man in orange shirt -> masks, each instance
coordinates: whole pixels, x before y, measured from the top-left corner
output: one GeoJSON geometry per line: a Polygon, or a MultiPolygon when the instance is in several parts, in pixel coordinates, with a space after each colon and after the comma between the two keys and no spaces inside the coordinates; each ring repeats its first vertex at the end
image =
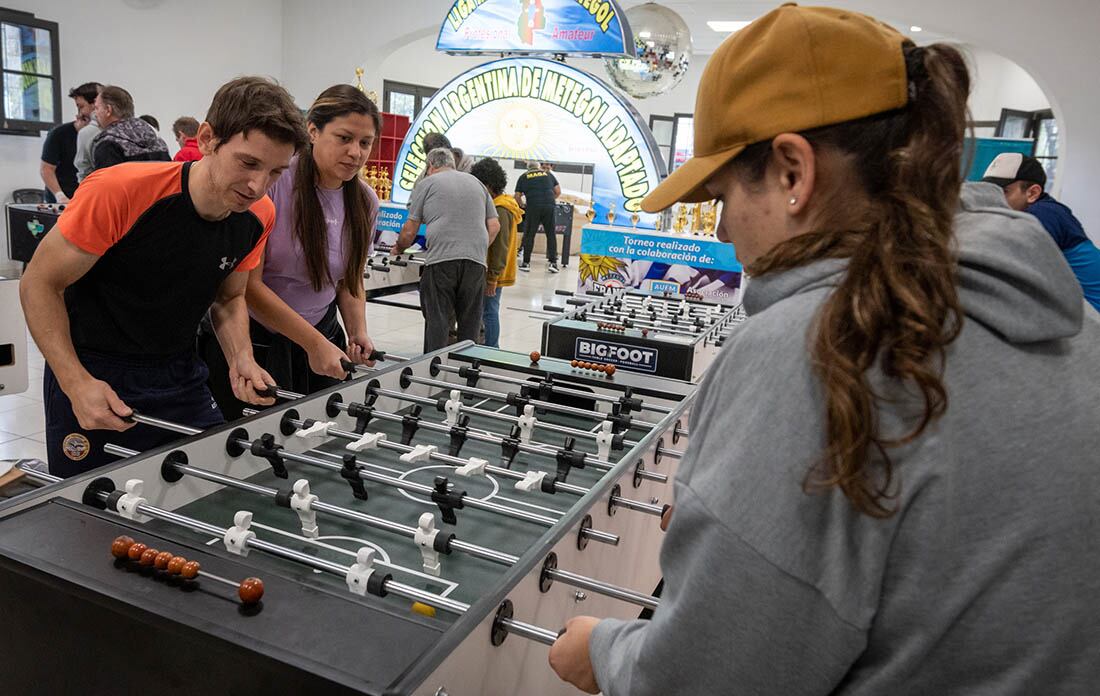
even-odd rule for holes
{"type": "Polygon", "coordinates": [[[179,436],[126,421],[134,410],[203,429],[224,421],[206,386],[207,368],[196,355],[194,339],[199,322],[208,312],[229,365],[233,391],[241,400],[260,405],[272,402],[256,393],[274,382],[253,360],[245,301],[247,271],[257,265],[276,213],[266,191],[308,139],[299,111],[286,90],[263,78],[245,76],[220,87],[196,136],[203,160],[191,163],[125,163],[88,175],[72,202],[40,245],[21,282],[20,293],[28,325],[48,364],[43,381],[50,472],[69,477],[111,461],[101,448],[107,441],[139,450],[156,447],[179,436]]]}

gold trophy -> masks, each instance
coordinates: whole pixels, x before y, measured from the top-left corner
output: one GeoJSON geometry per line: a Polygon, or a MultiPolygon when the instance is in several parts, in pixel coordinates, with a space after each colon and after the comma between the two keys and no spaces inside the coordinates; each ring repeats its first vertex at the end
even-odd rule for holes
{"type": "Polygon", "coordinates": [[[640,219],[639,213],[632,213],[630,217],[632,224],[632,229],[637,230],[637,225],[640,219]]]}
{"type": "Polygon", "coordinates": [[[585,214],[584,214],[586,218],[590,223],[595,219],[596,213],[594,206],[594,201],[590,200],[588,202],[588,208],[585,214]]]}
{"type": "Polygon", "coordinates": [[[608,224],[613,226],[616,215],[615,210],[615,204],[612,204],[609,209],[607,215],[608,224]]]}
{"type": "Polygon", "coordinates": [[[682,204],[677,207],[677,212],[674,227],[674,231],[679,234],[684,232],[688,222],[686,209],[685,205],[682,204]]]}
{"type": "Polygon", "coordinates": [[[702,221],[702,203],[697,203],[693,206],[691,218],[691,229],[692,233],[700,232],[703,230],[702,221]]]}
{"type": "Polygon", "coordinates": [[[661,232],[662,224],[663,214],[659,214],[655,219],[654,224],[654,232],[661,232]]]}

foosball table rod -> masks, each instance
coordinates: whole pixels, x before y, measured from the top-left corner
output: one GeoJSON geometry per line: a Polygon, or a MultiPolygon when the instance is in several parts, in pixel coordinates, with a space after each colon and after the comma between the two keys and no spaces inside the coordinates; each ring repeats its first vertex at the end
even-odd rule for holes
{"type": "MultiPolygon", "coordinates": [[[[419,377],[412,374],[411,368],[406,368],[402,375],[402,388],[407,388],[407,384],[418,384],[448,390],[456,389],[465,394],[502,401],[512,406],[529,404],[537,408],[576,416],[592,420],[611,420],[615,416],[597,411],[572,407],[545,401],[527,398],[515,393],[505,393],[466,386],[445,381],[419,377]]],[[[620,416],[620,421],[628,426],[635,426],[652,429],[658,427],[657,423],[633,419],[628,416],[620,416]]]]}
{"type": "MultiPolygon", "coordinates": [[[[186,457],[180,450],[167,455],[161,472],[171,471],[180,476],[190,476],[254,494],[278,502],[281,498],[292,499],[291,494],[184,463],[186,457]]],[[[583,590],[587,590],[647,608],[656,608],[659,602],[657,598],[555,567],[544,570],[546,577],[583,590]]],[[[371,527],[401,535],[417,542],[417,528],[312,499],[308,507],[313,511],[361,523],[371,527]]],[[[438,552],[449,556],[453,549],[473,557],[510,567],[519,562],[519,557],[514,555],[461,540],[452,534],[443,536],[435,547],[438,552]]],[[[133,456],[141,453],[108,443],[104,448],[114,454],[133,456]]],[[[238,583],[214,577],[236,587],[238,583]]],[[[299,489],[303,479],[295,483],[294,489],[299,489]]],[[[308,481],[305,490],[308,498],[308,481]]]]}
{"type": "MultiPolygon", "coordinates": [[[[240,511],[234,517],[234,527],[224,528],[152,506],[144,502],[137,502],[132,509],[133,514],[149,517],[224,539],[234,538],[240,549],[253,549],[300,563],[345,579],[350,591],[362,595],[369,593],[381,597],[392,594],[457,615],[466,613],[471,605],[395,581],[387,574],[383,574],[373,569],[374,548],[364,547],[358,551],[356,564],[347,566],[315,557],[259,539],[247,528],[251,522],[251,513],[240,511]]],[[[118,502],[123,496],[107,478],[94,480],[85,491],[84,502],[99,508],[118,512],[118,502]]],[[[494,623],[507,631],[552,646],[559,633],[507,617],[498,616],[494,623]]]]}
{"type": "Polygon", "coordinates": [[[630,396],[617,397],[565,387],[552,382],[535,382],[505,375],[481,371],[479,367],[474,367],[476,375],[472,372],[470,366],[456,367],[439,362],[432,361],[431,370],[434,377],[439,372],[451,373],[464,378],[472,376],[502,383],[535,388],[542,386],[550,392],[611,403],[617,403],[628,405],[631,410],[647,410],[667,414],[672,412],[671,408],[649,403],[636,397],[630,396]]]}

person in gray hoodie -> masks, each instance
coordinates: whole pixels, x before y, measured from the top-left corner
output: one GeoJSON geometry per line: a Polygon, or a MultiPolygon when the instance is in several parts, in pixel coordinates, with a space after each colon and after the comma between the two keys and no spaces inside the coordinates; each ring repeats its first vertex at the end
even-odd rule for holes
{"type": "Polygon", "coordinates": [[[917,47],[883,24],[849,11],[784,5],[733,36],[711,58],[702,77],[695,113],[695,156],[646,198],[642,207],[652,213],[677,201],[722,200],[719,238],[732,242],[752,278],[743,295],[749,318],[730,338],[704,380],[691,414],[691,439],[675,480],[675,506],[660,554],[665,590],[651,621],[573,617],[549,653],[551,668],[584,691],[615,696],[741,694],[873,696],[1095,694],[1100,675],[1100,325],[1054,243],[1034,219],[1010,209],[993,184],[962,185],[960,163],[970,77],[960,52],[941,44],[917,47]]]}
{"type": "Polygon", "coordinates": [[[101,130],[92,141],[92,156],[93,168],[97,170],[125,162],[140,161],[170,161],[167,145],[150,124],[139,118],[134,118],[134,101],[126,90],[116,86],[103,86],[96,99],[94,111],[101,130]]]}

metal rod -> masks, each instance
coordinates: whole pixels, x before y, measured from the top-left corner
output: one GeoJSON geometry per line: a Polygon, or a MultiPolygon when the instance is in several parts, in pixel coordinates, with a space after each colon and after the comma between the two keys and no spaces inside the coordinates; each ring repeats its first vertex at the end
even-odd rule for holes
{"type": "Polygon", "coordinates": [[[668,480],[668,475],[657,472],[650,471],[645,469],[638,469],[636,472],[639,477],[640,478],[666,484],[668,480]]]}
{"type": "Polygon", "coordinates": [[[569,572],[558,568],[546,570],[548,576],[577,588],[591,591],[627,602],[652,609],[656,609],[659,605],[659,600],[653,596],[640,593],[569,572]]]}
{"type": "MultiPolygon", "coordinates": [[[[558,521],[552,518],[473,498],[464,498],[465,506],[484,510],[549,527],[553,526],[558,521]]],[[[431,487],[359,469],[357,473],[361,478],[430,497],[434,491],[431,487]]],[[[294,453],[281,449],[279,455],[290,460],[331,469],[342,469],[342,466],[307,455],[294,453]]],[[[247,450],[252,444],[248,441],[236,437],[233,441],[247,450]]],[[[341,456],[328,453],[323,453],[329,456],[341,456]]]]}
{"type": "Polygon", "coordinates": [[[202,430],[181,424],[141,414],[134,412],[128,418],[134,422],[144,424],[179,433],[186,435],[195,435],[201,433],[202,430]]]}
{"type": "Polygon", "coordinates": [[[553,646],[558,637],[558,633],[547,629],[511,619],[503,618],[499,622],[510,632],[548,646],[553,646]]]}
{"type": "MultiPolygon", "coordinates": [[[[464,393],[506,401],[509,395],[504,393],[461,385],[443,381],[409,375],[407,379],[414,383],[446,389],[456,389],[464,393]]],[[[526,399],[526,403],[545,410],[555,411],[594,420],[607,420],[607,414],[596,411],[581,409],[533,399],[526,399]]],[[[655,428],[658,424],[634,419],[632,419],[630,424],[648,428],[655,428]]]]}
{"type": "MultiPolygon", "coordinates": [[[[574,396],[612,403],[619,403],[619,399],[613,396],[570,388],[551,383],[547,385],[550,390],[565,395],[574,396]]],[[[538,386],[539,383],[499,374],[482,372],[479,377],[494,381],[522,386],[538,386]]],[[[642,400],[642,409],[665,413],[671,413],[672,409],[656,405],[650,405],[642,400]]],[[[439,370],[453,374],[459,374],[461,369],[450,365],[439,364],[439,370]]]]}
{"type": "Polygon", "coordinates": [[[661,447],[656,448],[656,452],[662,456],[666,456],[671,457],[675,459],[681,459],[684,455],[683,451],[667,448],[661,447]]]}
{"type": "MultiPolygon", "coordinates": [[[[535,444],[523,443],[518,443],[518,451],[539,455],[557,460],[558,450],[546,448],[554,445],[542,446],[540,442],[535,444]]],[[[503,443],[503,438],[493,433],[476,429],[468,429],[467,437],[476,441],[499,445],[503,443]]],[[[609,461],[600,459],[590,453],[585,453],[585,463],[603,471],[607,471],[614,467],[614,463],[609,461]]],[[[449,433],[453,427],[441,422],[430,421],[422,417],[420,421],[420,427],[440,433],[449,433]]],[[[374,410],[372,416],[392,422],[403,422],[403,416],[398,414],[374,410]]],[[[466,460],[452,457],[460,464],[467,464],[466,460]]],[[[380,394],[382,389],[376,389],[380,394]]],[[[411,451],[411,447],[404,445],[411,451]]],[[[352,439],[358,439],[357,435],[352,439]]]]}
{"type": "Polygon", "coordinates": [[[612,496],[610,500],[612,504],[630,509],[636,511],[645,513],[660,517],[664,511],[664,506],[644,503],[619,496],[612,496]]]}
{"type": "Polygon", "coordinates": [[[116,456],[126,458],[139,455],[141,452],[116,445],[112,443],[108,443],[104,445],[104,452],[116,456]]]}
{"type": "Polygon", "coordinates": [[[47,484],[56,483],[64,479],[32,468],[21,463],[16,466],[23,472],[24,476],[40,483],[47,484]]]}

